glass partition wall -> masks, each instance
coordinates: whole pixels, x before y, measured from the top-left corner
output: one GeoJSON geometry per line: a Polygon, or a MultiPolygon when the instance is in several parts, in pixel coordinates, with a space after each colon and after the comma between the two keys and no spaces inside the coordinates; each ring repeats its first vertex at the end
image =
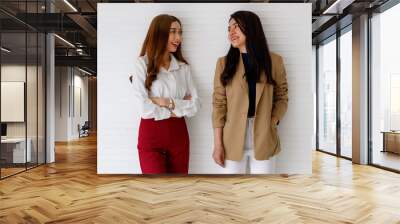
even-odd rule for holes
{"type": "MultiPolygon", "coordinates": [[[[390,1],[374,10],[369,17],[368,35],[369,43],[368,48],[369,56],[368,67],[369,74],[368,79],[368,150],[368,164],[396,172],[400,172],[400,64],[397,56],[400,51],[400,33],[397,25],[400,20],[400,4],[395,1],[390,1]]],[[[352,29],[350,25],[317,45],[317,107],[317,150],[349,159],[352,158],[352,78],[352,29]]]]}
{"type": "Polygon", "coordinates": [[[351,24],[317,45],[317,79],[317,133],[317,150],[349,159],[352,157],[352,31],[352,27],[351,24]]]}
{"type": "Polygon", "coordinates": [[[370,102],[370,138],[371,142],[370,147],[370,163],[379,167],[400,172],[400,66],[398,54],[400,51],[400,33],[398,28],[398,24],[400,20],[400,4],[398,4],[381,13],[373,14],[371,21],[371,57],[370,102]]]}
{"type": "Polygon", "coordinates": [[[337,77],[336,70],[336,36],[333,36],[319,45],[317,52],[318,56],[318,80],[318,113],[318,149],[334,154],[336,153],[336,82],[337,77]]]}
{"type": "MultiPolygon", "coordinates": [[[[18,13],[15,17],[0,10],[0,44],[1,48],[0,67],[1,96],[0,101],[1,140],[0,149],[0,179],[4,178],[37,166],[41,164],[45,163],[45,60],[46,56],[45,49],[45,34],[17,19],[18,13]]],[[[39,1],[19,1],[18,6],[21,11],[33,13],[43,10],[39,1]]]]}

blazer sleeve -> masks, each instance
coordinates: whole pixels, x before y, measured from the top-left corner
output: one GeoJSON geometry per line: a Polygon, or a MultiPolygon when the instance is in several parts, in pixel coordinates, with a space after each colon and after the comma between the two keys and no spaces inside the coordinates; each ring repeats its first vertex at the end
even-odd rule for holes
{"type": "Polygon", "coordinates": [[[275,81],[276,83],[274,87],[273,96],[273,101],[272,116],[276,117],[279,121],[282,119],[286,112],[288,107],[288,85],[286,75],[286,71],[284,65],[283,60],[281,56],[279,56],[277,61],[275,65],[276,67],[275,81]]]}
{"type": "Polygon", "coordinates": [[[213,107],[212,116],[212,120],[213,128],[219,128],[224,127],[226,119],[227,107],[227,102],[226,91],[225,86],[223,86],[220,80],[221,74],[223,70],[223,58],[219,58],[217,62],[215,71],[214,82],[213,94],[212,97],[213,97],[212,101],[213,107]]]}

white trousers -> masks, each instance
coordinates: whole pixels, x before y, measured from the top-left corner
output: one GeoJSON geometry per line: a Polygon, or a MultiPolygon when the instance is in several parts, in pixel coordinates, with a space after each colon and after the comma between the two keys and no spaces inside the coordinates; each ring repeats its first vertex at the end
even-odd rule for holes
{"type": "Polygon", "coordinates": [[[254,154],[254,124],[254,118],[248,118],[246,128],[246,134],[244,150],[244,154],[242,160],[240,161],[225,160],[225,166],[223,169],[224,174],[275,174],[275,155],[267,160],[256,160],[254,154]]]}

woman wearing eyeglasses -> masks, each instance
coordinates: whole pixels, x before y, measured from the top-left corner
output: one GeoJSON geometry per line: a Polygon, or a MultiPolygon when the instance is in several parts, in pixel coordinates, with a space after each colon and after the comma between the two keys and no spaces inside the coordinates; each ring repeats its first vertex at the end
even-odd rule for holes
{"type": "Polygon", "coordinates": [[[246,173],[246,166],[250,168],[249,173],[254,174],[275,173],[275,156],[281,151],[277,129],[277,125],[287,111],[288,103],[288,87],[283,60],[279,55],[269,51],[266,38],[259,17],[251,11],[237,11],[230,16],[228,28],[228,36],[231,46],[226,56],[218,59],[215,72],[213,99],[213,110],[212,117],[214,132],[214,145],[213,158],[216,163],[222,167],[224,173],[239,174],[246,173]]]}
{"type": "Polygon", "coordinates": [[[189,152],[189,137],[187,128],[184,117],[191,117],[195,115],[200,107],[200,102],[192,75],[191,76],[190,67],[182,55],[181,49],[182,37],[182,29],[180,20],[174,16],[162,14],[154,18],[151,23],[141,51],[140,56],[136,61],[134,74],[130,78],[136,96],[140,99],[142,111],[138,137],[138,150],[141,169],[143,174],[179,173],[184,174],[188,174],[189,152]]]}

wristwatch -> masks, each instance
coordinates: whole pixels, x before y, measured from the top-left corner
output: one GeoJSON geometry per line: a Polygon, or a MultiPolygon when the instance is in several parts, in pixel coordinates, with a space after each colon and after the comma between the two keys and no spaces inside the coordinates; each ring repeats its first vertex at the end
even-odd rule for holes
{"type": "Polygon", "coordinates": [[[174,105],[172,98],[169,99],[168,109],[171,110],[173,109],[174,105]]]}

